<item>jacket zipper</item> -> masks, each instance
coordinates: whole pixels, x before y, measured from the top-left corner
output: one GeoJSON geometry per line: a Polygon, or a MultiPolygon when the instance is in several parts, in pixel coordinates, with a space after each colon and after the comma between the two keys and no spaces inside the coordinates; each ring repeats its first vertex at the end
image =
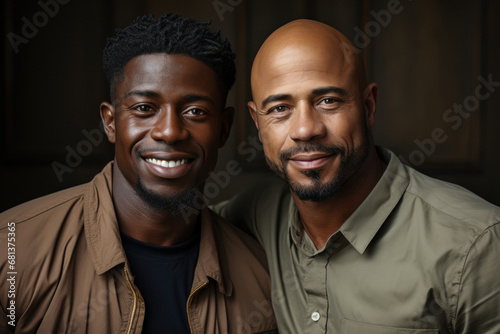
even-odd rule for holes
{"type": "Polygon", "coordinates": [[[190,302],[195,293],[208,284],[208,282],[205,282],[197,288],[189,295],[186,306],[188,321],[191,333],[193,333],[191,318],[190,314],[189,309],[190,302]]]}
{"type": "Polygon", "coordinates": [[[132,310],[128,328],[127,329],[126,334],[131,333],[133,321],[135,315],[137,304],[137,296],[132,284],[129,278],[128,273],[126,268],[124,266],[124,270],[127,282],[129,286],[132,291],[134,298],[132,310]]]}

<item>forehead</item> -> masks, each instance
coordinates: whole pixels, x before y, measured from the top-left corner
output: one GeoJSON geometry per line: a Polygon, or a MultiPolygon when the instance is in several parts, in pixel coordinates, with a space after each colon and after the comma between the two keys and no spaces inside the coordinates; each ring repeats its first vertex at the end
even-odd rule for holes
{"type": "Polygon", "coordinates": [[[117,85],[115,96],[118,98],[134,90],[150,90],[167,95],[171,95],[178,92],[183,93],[202,94],[218,100],[223,96],[223,90],[217,75],[214,70],[204,63],[191,57],[184,55],[158,53],[137,56],[128,62],[123,71],[123,74],[117,85]]]}
{"type": "Polygon", "coordinates": [[[255,98],[265,99],[268,95],[280,94],[297,95],[306,94],[320,87],[334,86],[343,89],[349,93],[357,91],[357,84],[355,66],[347,61],[342,55],[307,48],[303,46],[290,46],[267,55],[254,68],[252,75],[252,89],[255,98]]]}

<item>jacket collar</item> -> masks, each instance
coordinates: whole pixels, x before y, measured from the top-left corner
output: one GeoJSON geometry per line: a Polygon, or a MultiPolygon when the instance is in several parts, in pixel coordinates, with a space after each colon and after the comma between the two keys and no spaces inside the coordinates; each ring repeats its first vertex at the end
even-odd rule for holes
{"type": "Polygon", "coordinates": [[[226,255],[221,238],[224,238],[220,234],[216,224],[217,217],[210,209],[204,208],[201,212],[201,229],[200,250],[199,254],[193,282],[193,289],[196,289],[210,278],[217,282],[218,289],[223,295],[230,296],[232,293],[233,285],[229,277],[229,270],[226,255]]]}
{"type": "MultiPolygon", "coordinates": [[[[112,199],[112,172],[113,162],[110,162],[88,185],[84,197],[84,227],[89,251],[97,274],[101,275],[119,265],[127,262],[126,255],[121,242],[120,233],[112,199]]],[[[195,288],[212,278],[217,284],[220,292],[226,295],[231,295],[233,286],[229,278],[228,265],[218,231],[215,222],[217,218],[207,207],[201,210],[201,228],[200,249],[194,277],[193,286],[195,288]]]]}
{"type": "Polygon", "coordinates": [[[112,172],[113,162],[110,162],[103,170],[103,171],[95,176],[93,180],[89,183],[85,193],[84,204],[84,224],[85,234],[89,251],[97,274],[100,275],[108,271],[118,265],[126,262],[126,256],[121,243],[120,233],[112,199],[112,172]]]}

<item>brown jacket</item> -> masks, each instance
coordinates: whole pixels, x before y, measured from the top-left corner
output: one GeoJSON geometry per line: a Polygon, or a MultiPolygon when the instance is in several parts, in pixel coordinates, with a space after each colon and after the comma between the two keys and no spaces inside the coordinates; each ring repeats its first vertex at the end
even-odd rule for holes
{"type": "MultiPolygon", "coordinates": [[[[21,205],[0,214],[0,287],[0,333],[33,333],[141,333],[146,304],[134,282],[121,242],[119,230],[111,197],[112,187],[112,162],[89,183],[62,191],[21,205]]],[[[191,293],[187,302],[188,317],[192,333],[273,333],[276,325],[270,302],[270,285],[265,254],[255,241],[223,220],[210,210],[204,208],[202,216],[200,250],[191,293]]]]}

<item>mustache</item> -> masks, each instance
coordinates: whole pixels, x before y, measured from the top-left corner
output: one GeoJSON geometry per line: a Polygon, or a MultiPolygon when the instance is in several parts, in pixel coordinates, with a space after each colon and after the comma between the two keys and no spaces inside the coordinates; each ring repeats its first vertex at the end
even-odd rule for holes
{"type": "Polygon", "coordinates": [[[280,159],[282,163],[290,159],[294,155],[301,153],[317,152],[321,152],[329,155],[338,154],[344,157],[345,153],[345,148],[337,145],[328,146],[320,144],[309,144],[305,145],[303,144],[285,150],[280,153],[280,159]]]}

